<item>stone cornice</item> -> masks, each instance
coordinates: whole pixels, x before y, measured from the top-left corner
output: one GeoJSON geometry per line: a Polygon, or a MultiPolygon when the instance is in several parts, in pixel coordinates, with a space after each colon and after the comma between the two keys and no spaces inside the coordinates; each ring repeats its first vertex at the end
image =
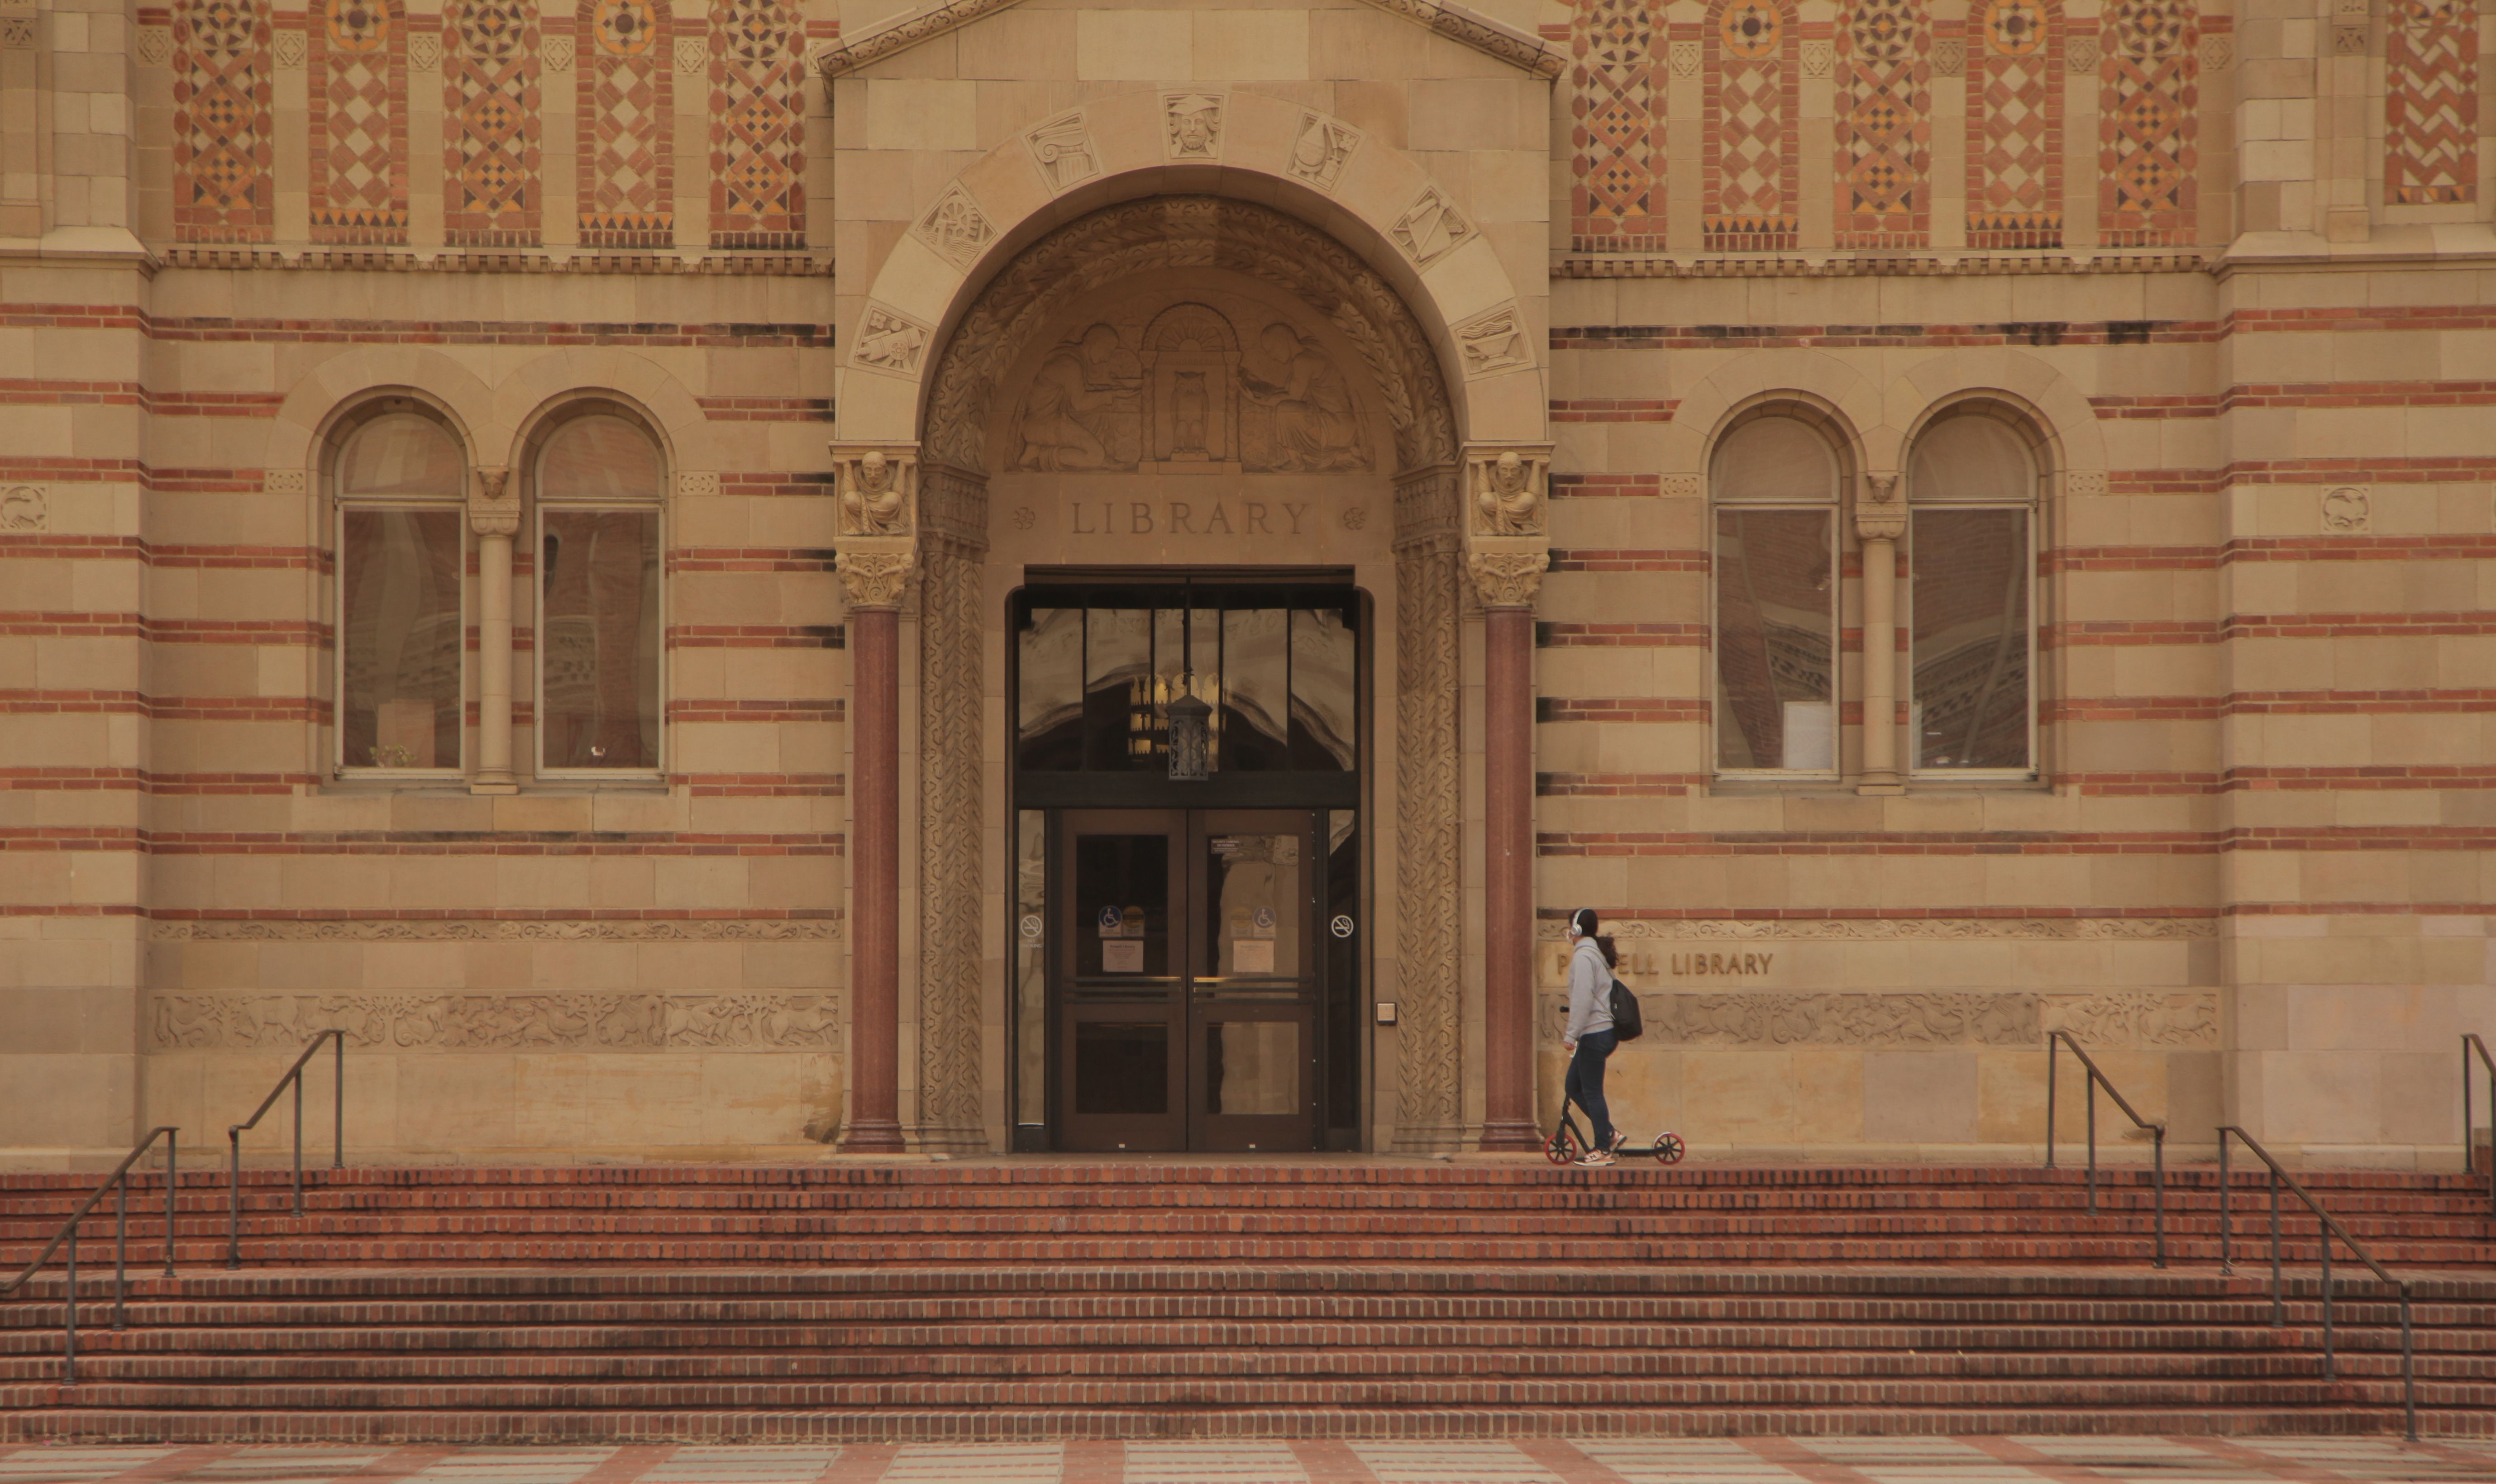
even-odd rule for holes
{"type": "MultiPolygon", "coordinates": [[[[1538,39],[1448,0],[1365,0],[1376,8],[1403,17],[1457,43],[1547,80],[1559,77],[1565,64],[1560,53],[1538,39]]],[[[816,53],[813,65],[827,82],[1016,4],[1020,0],[951,0],[944,4],[902,17],[847,45],[834,45],[816,53]]]]}

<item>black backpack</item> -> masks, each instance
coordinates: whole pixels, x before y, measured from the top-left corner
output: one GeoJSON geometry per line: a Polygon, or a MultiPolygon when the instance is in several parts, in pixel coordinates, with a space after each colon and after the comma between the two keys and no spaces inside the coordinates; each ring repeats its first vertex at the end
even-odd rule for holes
{"type": "Polygon", "coordinates": [[[1642,1015],[1638,999],[1631,989],[1615,976],[1611,981],[1608,999],[1613,1023],[1612,1030],[1617,1041],[1635,1040],[1642,1035],[1642,1015]]]}

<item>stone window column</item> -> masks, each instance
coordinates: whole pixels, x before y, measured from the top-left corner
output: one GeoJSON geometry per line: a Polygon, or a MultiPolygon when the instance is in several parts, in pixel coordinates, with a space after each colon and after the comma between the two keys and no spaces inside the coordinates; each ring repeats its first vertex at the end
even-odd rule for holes
{"type": "Polygon", "coordinates": [[[847,639],[852,660],[853,811],[849,850],[853,943],[851,997],[851,1119],[844,1153],[898,1153],[905,1149],[898,1119],[899,605],[917,564],[916,452],[892,447],[831,446],[839,482],[836,565],[848,603],[847,639]]]}
{"type": "Polygon", "coordinates": [[[478,765],[470,786],[471,793],[493,794],[517,792],[513,764],[513,548],[520,518],[518,496],[509,493],[509,468],[478,468],[467,510],[470,528],[479,538],[480,617],[478,765]]]}
{"type": "Polygon", "coordinates": [[[1863,600],[1862,767],[1858,794],[1874,795],[1903,793],[1897,757],[1896,543],[1905,532],[1906,508],[1899,496],[1899,477],[1895,472],[1867,475],[1856,510],[1856,530],[1862,548],[1863,600]]]}
{"type": "Polygon", "coordinates": [[[1469,448],[1466,454],[1467,569],[1485,614],[1484,761],[1485,765],[1485,1112],[1482,1150],[1535,1150],[1542,1144],[1534,1120],[1532,982],[1534,902],[1532,614],[1549,549],[1544,515],[1549,448],[1545,447],[1469,448]]]}

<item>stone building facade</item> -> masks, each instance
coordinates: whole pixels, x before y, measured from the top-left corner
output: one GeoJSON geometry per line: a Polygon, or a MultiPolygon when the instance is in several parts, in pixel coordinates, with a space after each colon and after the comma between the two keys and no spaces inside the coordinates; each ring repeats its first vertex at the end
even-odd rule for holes
{"type": "Polygon", "coordinates": [[[1651,1029],[1612,1064],[1625,1124],[1763,1158],[2028,1157],[2045,1135],[2044,1034],[2068,1029],[2185,1151],[2233,1121],[2298,1158],[2411,1164],[2459,1157],[2458,1032],[2496,1032],[2496,261],[2481,0],[976,0],[913,11],[854,0],[0,0],[0,1159],[91,1160],[162,1122],[212,1138],[325,1029],[345,1033],[349,1145],[400,1159],[758,1159],[903,1151],[1520,1148],[1557,1104],[1565,912],[1597,907],[1651,1029]]]}

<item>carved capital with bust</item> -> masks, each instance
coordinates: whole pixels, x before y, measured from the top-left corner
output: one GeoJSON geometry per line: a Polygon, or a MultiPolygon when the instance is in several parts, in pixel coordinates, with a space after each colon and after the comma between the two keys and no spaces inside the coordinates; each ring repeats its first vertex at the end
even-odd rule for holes
{"type": "Polygon", "coordinates": [[[847,444],[835,442],[829,446],[837,480],[837,533],[844,537],[908,538],[915,530],[918,465],[918,451],[916,444],[847,444]]]}
{"type": "Polygon", "coordinates": [[[841,578],[850,608],[897,608],[917,564],[915,548],[906,541],[861,549],[843,548],[836,552],[835,569],[841,578]]]}
{"type": "Polygon", "coordinates": [[[506,496],[510,473],[508,467],[481,467],[474,470],[475,484],[467,506],[467,515],[472,530],[479,536],[510,538],[516,535],[520,517],[519,501],[516,494],[506,496]]]}
{"type": "Polygon", "coordinates": [[[1856,536],[1861,541],[1895,541],[1904,537],[1907,514],[1906,507],[1900,496],[1898,473],[1865,474],[1855,512],[1856,536]]]}
{"type": "Polygon", "coordinates": [[[1538,595],[1541,578],[1549,562],[1548,551],[1530,547],[1485,549],[1479,546],[1467,552],[1466,567],[1480,601],[1484,608],[1531,608],[1538,595]]]}
{"type": "Polygon", "coordinates": [[[1547,495],[1548,447],[1488,448],[1475,445],[1466,450],[1466,486],[1469,508],[1469,530],[1478,537],[1538,537],[1545,531],[1544,503],[1547,495]]]}

